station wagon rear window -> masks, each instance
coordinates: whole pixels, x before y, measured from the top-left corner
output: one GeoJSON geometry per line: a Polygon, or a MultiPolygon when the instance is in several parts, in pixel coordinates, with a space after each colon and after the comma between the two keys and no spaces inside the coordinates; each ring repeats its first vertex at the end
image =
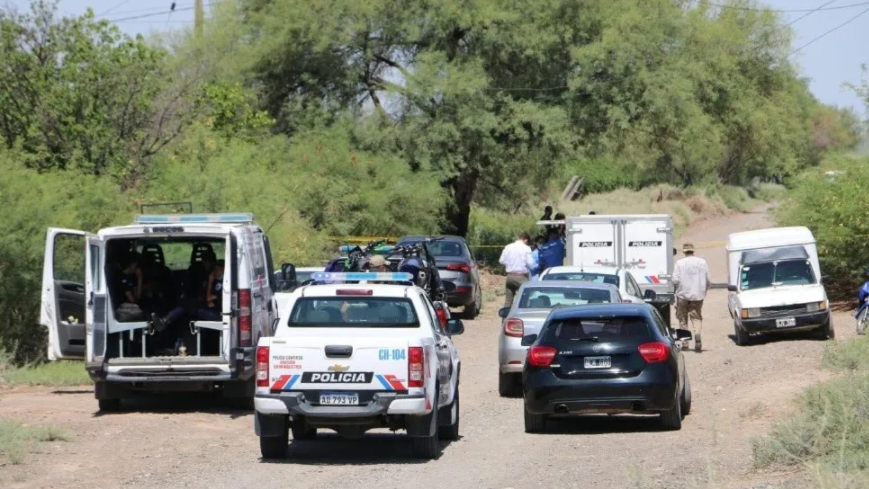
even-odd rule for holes
{"type": "Polygon", "coordinates": [[[404,298],[360,297],[341,297],[298,298],[288,321],[288,327],[334,327],[339,328],[364,327],[405,328],[419,326],[419,320],[411,301],[404,298]]]}
{"type": "Polygon", "coordinates": [[[571,280],[595,283],[604,283],[619,286],[619,279],[618,275],[592,273],[578,272],[561,272],[557,273],[550,273],[543,276],[541,280],[571,280]]]}
{"type": "Polygon", "coordinates": [[[647,338],[651,336],[650,327],[646,319],[641,316],[627,316],[629,317],[589,318],[570,318],[552,321],[546,328],[545,337],[547,341],[577,341],[595,339],[602,341],[622,339],[647,338]]]}
{"type": "Polygon", "coordinates": [[[578,287],[535,287],[526,289],[520,299],[519,308],[541,309],[550,308],[558,306],[573,306],[594,303],[612,303],[611,291],[603,289],[585,289],[578,287]]]}

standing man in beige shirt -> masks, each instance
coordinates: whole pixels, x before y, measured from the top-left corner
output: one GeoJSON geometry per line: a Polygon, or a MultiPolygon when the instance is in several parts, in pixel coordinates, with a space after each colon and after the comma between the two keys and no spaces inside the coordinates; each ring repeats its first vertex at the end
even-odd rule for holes
{"type": "MultiPolygon", "coordinates": [[[[690,315],[693,337],[695,344],[695,351],[699,353],[702,349],[701,333],[702,329],[702,306],[711,282],[708,265],[706,261],[702,258],[694,256],[694,246],[687,243],[682,246],[685,257],[676,262],[673,274],[673,282],[675,286],[676,304],[676,317],[679,323],[679,328],[688,329],[688,320],[690,315]]],[[[690,345],[690,341],[683,341],[683,349],[687,349],[690,345]]]]}
{"type": "Polygon", "coordinates": [[[506,288],[505,307],[511,307],[517,290],[530,279],[530,272],[533,265],[532,251],[528,244],[530,237],[528,233],[523,232],[518,235],[517,241],[506,246],[502,252],[499,261],[505,268],[507,273],[506,288]]]}

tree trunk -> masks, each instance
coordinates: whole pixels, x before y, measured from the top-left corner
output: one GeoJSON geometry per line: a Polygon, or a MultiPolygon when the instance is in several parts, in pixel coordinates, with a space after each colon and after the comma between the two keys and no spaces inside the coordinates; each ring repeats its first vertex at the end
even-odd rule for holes
{"type": "Polygon", "coordinates": [[[469,220],[471,208],[471,204],[477,187],[478,179],[476,172],[464,173],[454,178],[444,182],[444,187],[451,191],[453,198],[452,205],[448,206],[446,214],[448,220],[446,232],[455,234],[464,237],[467,235],[469,228],[469,220]]]}

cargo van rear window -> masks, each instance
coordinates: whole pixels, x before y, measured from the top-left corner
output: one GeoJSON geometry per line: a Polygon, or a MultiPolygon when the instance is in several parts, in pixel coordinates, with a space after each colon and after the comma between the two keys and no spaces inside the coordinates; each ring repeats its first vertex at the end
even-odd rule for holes
{"type": "Polygon", "coordinates": [[[404,328],[419,326],[419,320],[411,301],[404,298],[349,297],[305,298],[298,299],[288,321],[288,327],[335,327],[340,328],[363,327],[404,328]]]}

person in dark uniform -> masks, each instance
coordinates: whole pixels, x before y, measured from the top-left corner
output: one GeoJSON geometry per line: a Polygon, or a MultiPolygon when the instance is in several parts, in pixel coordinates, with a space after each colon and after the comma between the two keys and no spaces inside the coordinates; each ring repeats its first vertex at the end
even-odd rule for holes
{"type": "Polygon", "coordinates": [[[142,270],[139,264],[139,256],[137,252],[132,252],[125,257],[122,263],[122,269],[119,281],[119,289],[122,295],[123,303],[138,304],[141,297],[142,289],[142,270]]]}
{"type": "Polygon", "coordinates": [[[209,280],[214,269],[215,255],[205,252],[200,263],[201,267],[191,267],[184,294],[179,301],[179,305],[162,317],[152,312],[151,317],[155,329],[159,332],[164,330],[178,320],[186,313],[191,317],[196,317],[205,304],[209,289],[209,280]]]}
{"type": "Polygon", "coordinates": [[[217,260],[212,271],[209,276],[205,302],[205,307],[199,307],[198,319],[213,321],[219,321],[222,316],[223,282],[224,276],[224,260],[217,260]]]}

